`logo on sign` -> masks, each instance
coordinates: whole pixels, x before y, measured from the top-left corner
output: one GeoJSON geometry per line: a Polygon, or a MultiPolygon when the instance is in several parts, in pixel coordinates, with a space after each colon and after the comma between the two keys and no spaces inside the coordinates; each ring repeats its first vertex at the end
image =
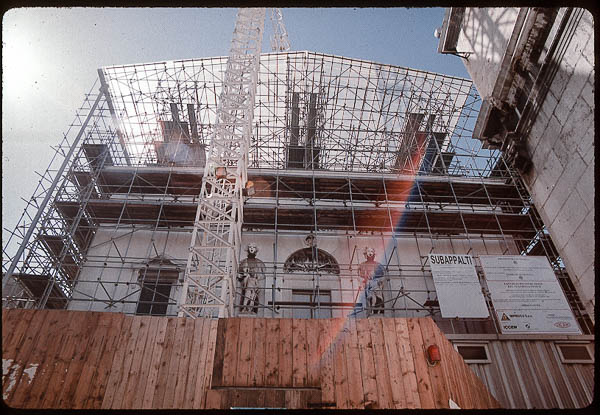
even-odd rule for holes
{"type": "Polygon", "coordinates": [[[502,315],[501,320],[504,321],[509,321],[510,319],[507,315],[506,313],[502,313],[502,315]]]}
{"type": "Polygon", "coordinates": [[[559,321],[555,323],[554,322],[554,326],[560,328],[567,328],[571,326],[572,325],[568,322],[564,321],[559,321]]]}

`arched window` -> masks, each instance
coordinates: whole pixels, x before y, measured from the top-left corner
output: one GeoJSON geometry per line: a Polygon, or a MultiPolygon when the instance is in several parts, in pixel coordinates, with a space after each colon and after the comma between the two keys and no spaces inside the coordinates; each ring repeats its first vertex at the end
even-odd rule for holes
{"type": "Polygon", "coordinates": [[[309,273],[313,272],[320,273],[326,273],[338,275],[340,274],[340,268],[338,263],[332,255],[325,251],[312,246],[298,250],[291,254],[284,263],[284,272],[291,273],[297,272],[302,273],[309,273]]]}

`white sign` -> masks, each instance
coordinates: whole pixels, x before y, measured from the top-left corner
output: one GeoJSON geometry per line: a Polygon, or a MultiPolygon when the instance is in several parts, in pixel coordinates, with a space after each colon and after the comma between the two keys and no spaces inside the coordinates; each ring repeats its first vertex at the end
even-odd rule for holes
{"type": "Polygon", "coordinates": [[[502,333],[549,333],[582,334],[562,290],[546,257],[508,256],[480,256],[481,262],[502,333]]]}
{"type": "Polygon", "coordinates": [[[468,255],[440,254],[430,254],[429,259],[438,299],[440,306],[442,317],[447,318],[461,317],[470,318],[484,318],[489,316],[472,257],[468,255]]]}

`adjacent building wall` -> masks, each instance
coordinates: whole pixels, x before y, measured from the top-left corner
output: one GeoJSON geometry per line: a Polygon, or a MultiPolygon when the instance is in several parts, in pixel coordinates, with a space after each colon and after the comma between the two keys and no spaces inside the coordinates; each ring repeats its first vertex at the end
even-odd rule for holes
{"type": "Polygon", "coordinates": [[[554,13],[547,13],[548,9],[508,8],[467,8],[458,10],[460,27],[449,25],[448,13],[443,25],[459,32],[454,51],[452,42],[442,37],[439,51],[460,54],[484,102],[475,130],[485,145],[499,146],[506,150],[512,146],[522,148],[519,154],[529,160],[520,166],[524,181],[590,317],[594,319],[595,292],[594,279],[594,78],[594,32],[593,17],[588,11],[580,9],[561,9],[554,13]],[[517,125],[526,100],[534,103],[528,127],[517,125]],[[536,82],[538,74],[548,74],[547,82],[536,82]],[[539,9],[548,14],[534,18],[539,9]],[[550,86],[546,94],[543,85],[549,82],[550,86]],[[558,63],[558,67],[554,69],[549,61],[558,63]],[[511,135],[512,128],[517,128],[516,135],[511,135]],[[539,58],[531,58],[540,52],[539,58]],[[562,23],[565,30],[559,30],[562,23]],[[518,97],[524,91],[526,96],[518,97]]]}

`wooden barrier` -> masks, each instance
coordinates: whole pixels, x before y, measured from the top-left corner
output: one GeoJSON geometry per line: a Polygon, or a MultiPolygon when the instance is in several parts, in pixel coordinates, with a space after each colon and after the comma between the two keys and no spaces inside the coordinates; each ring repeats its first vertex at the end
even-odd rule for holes
{"type": "Polygon", "coordinates": [[[313,319],[261,319],[257,318],[201,319],[149,316],[127,316],[122,314],[57,310],[31,310],[9,309],[2,312],[3,360],[3,399],[9,406],[23,408],[78,408],[94,409],[275,407],[282,408],[448,408],[450,399],[463,408],[497,408],[499,404],[453,348],[430,318],[313,319]],[[430,367],[423,349],[432,344],[440,346],[442,362],[430,367]]]}

